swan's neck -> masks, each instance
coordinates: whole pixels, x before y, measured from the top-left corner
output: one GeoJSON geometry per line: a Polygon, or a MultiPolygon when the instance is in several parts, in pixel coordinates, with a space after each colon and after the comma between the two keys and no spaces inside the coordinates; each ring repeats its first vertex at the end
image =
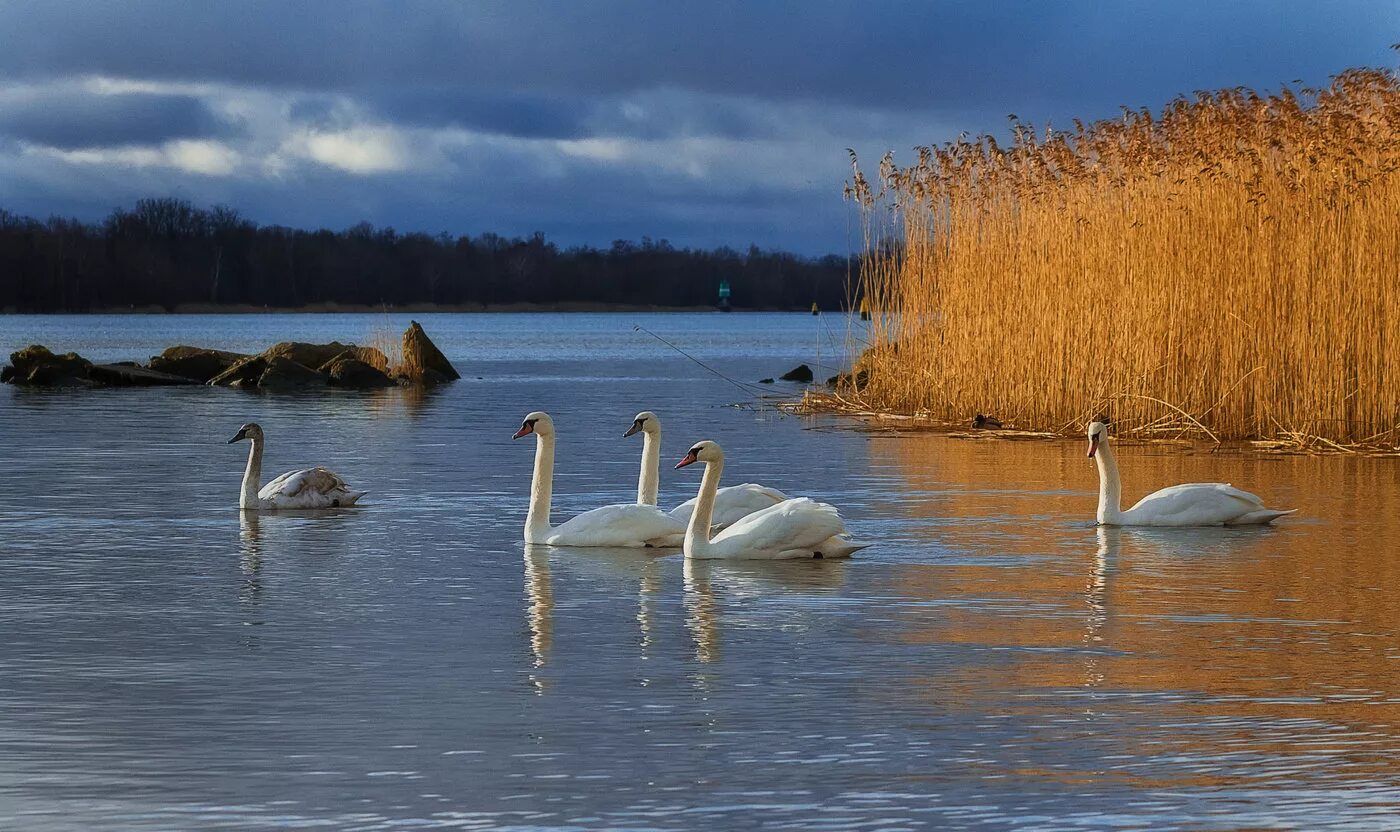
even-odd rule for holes
{"type": "Polygon", "coordinates": [[[525,543],[543,543],[551,527],[550,520],[552,497],[552,484],[554,465],[555,441],[553,435],[537,435],[537,443],[529,506],[524,533],[525,543]]]}
{"type": "Polygon", "coordinates": [[[1121,518],[1121,484],[1119,471],[1115,455],[1106,436],[1100,440],[1095,458],[1098,469],[1100,486],[1097,520],[1099,524],[1114,524],[1121,518]]]}
{"type": "Polygon", "coordinates": [[[696,506],[689,522],[684,541],[684,553],[693,556],[708,549],[709,545],[709,535],[717,492],[723,468],[723,460],[707,463],[701,483],[696,506]]]}
{"type": "Polygon", "coordinates": [[[658,504],[660,453],[660,435],[647,430],[644,434],[641,468],[639,478],[637,502],[642,505],[649,505],[654,506],[658,504]]]}
{"type": "Polygon", "coordinates": [[[240,509],[247,510],[256,510],[260,508],[259,497],[262,458],[263,454],[262,440],[258,438],[251,438],[250,443],[250,450],[240,495],[240,509]]]}

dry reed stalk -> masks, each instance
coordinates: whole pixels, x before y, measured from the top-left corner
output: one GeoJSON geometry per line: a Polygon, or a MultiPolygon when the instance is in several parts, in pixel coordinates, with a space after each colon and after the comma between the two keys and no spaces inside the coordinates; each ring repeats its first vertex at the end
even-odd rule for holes
{"type": "Polygon", "coordinates": [[[1400,79],[1390,70],[1350,70],[1324,89],[1264,95],[1240,88],[1173,101],[1160,113],[1124,110],[1122,118],[1041,134],[1018,122],[1009,147],[988,136],[920,149],[916,163],[900,169],[887,154],[873,183],[856,167],[846,193],[861,205],[864,220],[860,294],[874,312],[870,346],[859,361],[870,382],[853,396],[860,408],[902,412],[925,411],[953,423],[979,412],[1010,414],[1029,428],[1079,427],[1102,407],[1128,430],[1180,416],[1221,440],[1302,434],[1346,446],[1361,439],[1393,446],[1400,438],[1400,229],[1400,79]]]}
{"type": "Polygon", "coordinates": [[[387,360],[387,366],[377,368],[391,375],[398,375],[404,363],[404,359],[401,338],[387,322],[373,328],[368,336],[367,344],[383,353],[387,360]]]}

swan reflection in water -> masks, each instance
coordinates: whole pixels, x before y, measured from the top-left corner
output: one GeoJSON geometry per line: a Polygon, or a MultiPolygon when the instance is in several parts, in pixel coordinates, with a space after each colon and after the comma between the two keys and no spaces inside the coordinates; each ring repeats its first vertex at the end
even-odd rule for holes
{"type": "Polygon", "coordinates": [[[548,680],[538,672],[546,666],[549,660],[553,642],[553,617],[554,601],[549,559],[550,547],[526,544],[524,560],[524,584],[526,599],[526,619],[530,634],[530,647],[533,659],[532,668],[529,679],[538,694],[543,694],[548,687],[548,680]]]}
{"type": "Polygon", "coordinates": [[[240,530],[239,534],[240,548],[240,568],[243,578],[239,594],[240,602],[244,604],[256,604],[262,591],[261,576],[263,561],[263,553],[261,519],[257,512],[240,511],[240,530]]]}
{"type": "Polygon", "coordinates": [[[734,605],[733,616],[742,617],[746,614],[743,605],[757,598],[778,598],[835,592],[844,586],[847,561],[837,560],[791,562],[753,561],[729,562],[687,559],[684,564],[684,603],[687,625],[695,645],[696,659],[703,663],[717,662],[721,657],[720,640],[724,610],[716,596],[715,585],[719,585],[726,601],[734,605]]]}
{"type": "Polygon", "coordinates": [[[1104,639],[1104,631],[1108,618],[1107,600],[1110,575],[1116,573],[1121,544],[1122,528],[1098,526],[1096,532],[1097,546],[1085,593],[1088,612],[1083,643],[1089,650],[1085,665],[1085,688],[1097,688],[1104,682],[1104,674],[1101,665],[1103,657],[1099,651],[1104,639]]]}
{"type": "Polygon", "coordinates": [[[1206,527],[1133,527],[1097,526],[1095,530],[1097,545],[1085,590],[1087,613],[1082,641],[1088,652],[1085,664],[1085,687],[1096,688],[1104,682],[1103,664],[1113,648],[1114,634],[1107,632],[1111,612],[1110,595],[1114,578],[1119,574],[1121,561],[1126,551],[1131,571],[1138,572],[1190,572],[1195,577],[1203,567],[1226,565],[1230,561],[1250,552],[1276,532],[1267,526],[1252,525],[1232,528],[1206,527]]]}
{"type": "MultiPolygon", "coordinates": [[[[527,544],[524,548],[524,609],[530,644],[530,681],[538,694],[550,689],[550,681],[542,672],[550,663],[554,639],[554,576],[550,559],[557,556],[569,576],[608,582],[636,581],[637,608],[634,616],[638,629],[637,644],[641,660],[650,658],[661,637],[659,605],[668,568],[664,561],[675,563],[674,553],[630,548],[570,548],[527,544]]],[[[697,661],[708,666],[721,660],[721,620],[724,610],[715,588],[719,586],[725,601],[741,605],[759,598],[798,596],[838,591],[845,583],[845,561],[775,562],[722,562],[683,559],[682,605],[697,661]]],[[[748,613],[740,605],[729,614],[741,619],[748,613]]],[[[708,687],[708,677],[695,677],[701,687],[708,687]]],[[[643,677],[639,682],[645,687],[650,681],[643,677]]]]}

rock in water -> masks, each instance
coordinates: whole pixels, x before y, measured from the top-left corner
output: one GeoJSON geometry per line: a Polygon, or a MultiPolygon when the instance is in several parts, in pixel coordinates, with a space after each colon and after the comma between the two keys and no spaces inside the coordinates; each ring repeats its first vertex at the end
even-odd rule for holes
{"type": "Polygon", "coordinates": [[[353,345],[342,344],[338,342],[322,345],[289,341],[276,344],[263,351],[260,356],[270,362],[279,357],[288,359],[307,368],[319,367],[347,350],[358,349],[353,345]]]}
{"type": "Polygon", "coordinates": [[[217,350],[186,346],[176,346],[165,349],[159,356],[152,357],[149,363],[150,370],[181,376],[201,382],[206,382],[227,370],[236,363],[249,357],[245,355],[217,350]]]}
{"type": "Polygon", "coordinates": [[[809,383],[813,381],[814,376],[811,368],[804,363],[785,374],[780,377],[781,380],[794,382],[809,383]]]}
{"type": "Polygon", "coordinates": [[[3,378],[11,383],[38,386],[76,386],[90,383],[89,376],[90,362],[75,353],[56,355],[42,345],[32,345],[10,355],[11,366],[6,368],[3,378]]]}
{"type": "Polygon", "coordinates": [[[319,372],[327,375],[327,383],[333,386],[357,388],[376,388],[394,386],[395,382],[378,368],[357,358],[355,350],[348,350],[320,367],[319,372]]]}
{"type": "Polygon", "coordinates": [[[268,361],[260,355],[250,357],[237,362],[221,373],[210,379],[207,384],[217,386],[255,387],[268,366],[268,361]]]}
{"type": "Polygon", "coordinates": [[[201,384],[197,380],[173,374],[160,372],[132,364],[120,363],[104,365],[92,365],[89,369],[89,378],[93,381],[106,386],[168,386],[201,384]]]}
{"type": "Polygon", "coordinates": [[[280,390],[290,390],[326,386],[327,376],[281,355],[268,360],[266,368],[258,380],[259,389],[280,390]]]}
{"type": "Polygon", "coordinates": [[[405,377],[420,383],[431,384],[460,379],[460,375],[443,354],[428,337],[419,323],[411,320],[410,326],[404,333],[402,341],[404,364],[402,372],[405,377]]]}

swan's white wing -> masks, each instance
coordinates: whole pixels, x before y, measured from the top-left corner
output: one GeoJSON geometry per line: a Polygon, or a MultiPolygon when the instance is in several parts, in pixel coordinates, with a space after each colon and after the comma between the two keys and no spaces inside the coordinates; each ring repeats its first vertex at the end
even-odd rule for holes
{"type": "Polygon", "coordinates": [[[617,504],[602,507],[583,513],[552,529],[545,543],[558,546],[587,546],[636,547],[669,543],[685,533],[684,523],[653,506],[634,504],[617,504]]]}
{"type": "Polygon", "coordinates": [[[711,539],[710,550],[717,557],[762,557],[784,552],[805,550],[812,551],[830,538],[845,533],[844,526],[835,507],[805,498],[787,500],[746,516],[711,539]]]}
{"type": "Polygon", "coordinates": [[[1165,488],[1146,496],[1124,514],[1124,519],[1136,524],[1159,525],[1220,525],[1263,508],[1263,501],[1255,495],[1222,483],[1192,483],[1165,488]]]}
{"type": "Polygon", "coordinates": [[[352,492],[342,478],[328,469],[319,466],[314,468],[290,471],[278,476],[259,491],[259,499],[271,503],[274,508],[322,508],[351,505],[362,496],[364,492],[352,492]]]}
{"type": "MultiPolygon", "coordinates": [[[[724,528],[753,513],[770,507],[789,499],[786,495],[775,489],[752,483],[739,484],[718,489],[712,517],[712,526],[724,528]]],[[[688,523],[697,503],[698,498],[692,498],[674,509],[669,513],[684,523],[688,523]]]]}

